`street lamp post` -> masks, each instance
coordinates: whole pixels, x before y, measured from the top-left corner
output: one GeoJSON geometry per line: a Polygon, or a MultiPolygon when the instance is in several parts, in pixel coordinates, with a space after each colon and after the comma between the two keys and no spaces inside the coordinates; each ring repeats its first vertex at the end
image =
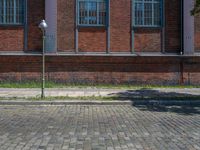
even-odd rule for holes
{"type": "Polygon", "coordinates": [[[42,81],[41,96],[42,100],[45,96],[44,89],[45,91],[45,37],[46,39],[45,33],[46,29],[48,26],[46,22],[44,21],[46,20],[42,20],[39,25],[39,27],[42,31],[43,35],[43,44],[42,59],[42,81]]]}

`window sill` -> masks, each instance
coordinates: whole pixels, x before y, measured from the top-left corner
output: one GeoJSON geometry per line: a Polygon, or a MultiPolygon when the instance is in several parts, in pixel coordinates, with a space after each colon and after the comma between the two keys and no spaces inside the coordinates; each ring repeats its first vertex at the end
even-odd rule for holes
{"type": "MultiPolygon", "coordinates": [[[[104,57],[115,56],[132,57],[200,57],[200,53],[196,53],[188,55],[184,54],[185,55],[181,55],[177,53],[170,53],[152,52],[144,52],[126,53],[119,53],[115,52],[109,53],[104,53],[98,52],[100,53],[90,52],[75,53],[71,52],[72,53],[64,52],[57,52],[55,53],[47,53],[44,55],[49,56],[106,56],[104,57]]],[[[32,52],[16,51],[9,51],[11,52],[0,51],[0,56],[42,56],[42,53],[40,52],[36,52],[30,51],[32,52]]]]}

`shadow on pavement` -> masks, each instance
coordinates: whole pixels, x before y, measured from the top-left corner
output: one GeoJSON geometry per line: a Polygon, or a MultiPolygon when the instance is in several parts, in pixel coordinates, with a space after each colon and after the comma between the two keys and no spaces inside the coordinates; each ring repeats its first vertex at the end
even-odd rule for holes
{"type": "Polygon", "coordinates": [[[163,105],[151,105],[148,104],[144,105],[132,105],[142,111],[147,111],[162,112],[171,112],[176,113],[182,115],[191,115],[200,114],[200,105],[196,106],[183,106],[179,105],[181,106],[173,105],[169,106],[163,105]]]}
{"type": "Polygon", "coordinates": [[[174,91],[175,92],[163,92],[158,90],[143,88],[142,89],[136,90],[127,90],[124,92],[115,93],[111,93],[110,96],[115,96],[120,98],[120,100],[146,100],[150,99],[157,100],[170,100],[172,98],[176,100],[183,99],[185,100],[190,99],[188,100],[195,99],[199,99],[200,101],[200,93],[197,95],[186,93],[182,93],[174,91]]]}
{"type": "MultiPolygon", "coordinates": [[[[128,90],[124,92],[115,93],[114,95],[121,100],[130,100],[133,102],[133,106],[138,108],[139,110],[146,111],[165,112],[171,112],[180,114],[185,115],[189,115],[200,114],[200,93],[198,94],[182,93],[174,91],[175,92],[162,92],[158,90],[150,89],[142,88],[144,89],[134,90],[128,90]]],[[[112,93],[111,96],[113,96],[112,93]]]]}

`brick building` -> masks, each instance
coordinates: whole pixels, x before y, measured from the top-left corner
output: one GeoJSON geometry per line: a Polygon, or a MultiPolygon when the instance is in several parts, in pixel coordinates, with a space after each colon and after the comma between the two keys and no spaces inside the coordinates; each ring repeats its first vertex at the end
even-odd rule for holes
{"type": "Polygon", "coordinates": [[[83,0],[0,0],[0,81],[9,80],[14,80],[18,81],[27,80],[40,80],[41,64],[42,34],[38,26],[40,21],[45,18],[48,24],[45,47],[46,49],[46,76],[49,80],[69,82],[109,83],[162,84],[200,84],[200,52],[200,14],[194,17],[190,15],[190,11],[193,7],[195,1],[183,0],[83,0]]]}

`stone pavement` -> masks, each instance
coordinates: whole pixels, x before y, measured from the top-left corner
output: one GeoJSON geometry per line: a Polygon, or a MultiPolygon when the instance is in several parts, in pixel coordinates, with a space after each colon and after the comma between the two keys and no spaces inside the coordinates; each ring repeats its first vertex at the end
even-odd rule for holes
{"type": "MultiPolygon", "coordinates": [[[[200,96],[200,88],[184,88],[186,89],[178,88],[166,88],[142,89],[136,89],[130,90],[132,89],[127,90],[123,89],[108,89],[88,88],[55,88],[51,89],[47,89],[45,90],[45,94],[48,98],[50,96],[54,97],[65,96],[73,97],[92,96],[101,96],[103,97],[108,96],[129,97],[133,98],[154,97],[183,97],[183,96],[187,97],[196,96],[200,96]]],[[[31,89],[24,89],[4,88],[0,88],[0,97],[4,97],[6,98],[13,97],[22,98],[27,97],[25,98],[32,97],[39,97],[41,93],[41,89],[37,88],[31,89]]]]}
{"type": "Polygon", "coordinates": [[[200,150],[200,107],[160,107],[138,106],[134,107],[130,105],[67,105],[65,106],[0,106],[0,150],[200,150]]]}

